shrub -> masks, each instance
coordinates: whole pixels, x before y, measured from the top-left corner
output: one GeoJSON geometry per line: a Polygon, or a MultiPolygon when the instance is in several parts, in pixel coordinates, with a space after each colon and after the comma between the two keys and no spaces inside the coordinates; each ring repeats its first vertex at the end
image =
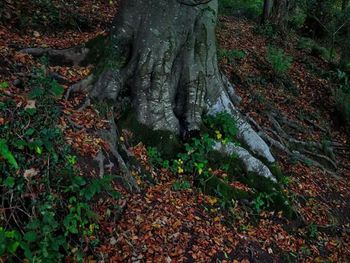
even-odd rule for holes
{"type": "Polygon", "coordinates": [[[328,61],[328,60],[332,59],[333,55],[331,50],[324,47],[319,44],[314,40],[310,38],[305,38],[303,37],[299,39],[297,46],[298,49],[303,49],[311,51],[312,56],[313,55],[321,58],[328,61]]]}
{"type": "Polygon", "coordinates": [[[239,60],[243,59],[246,55],[247,54],[243,51],[235,49],[230,50],[224,49],[218,49],[218,58],[221,59],[226,58],[230,64],[231,63],[235,61],[235,60],[239,60]]]}
{"type": "Polygon", "coordinates": [[[0,202],[3,208],[0,217],[0,257],[10,262],[26,260],[30,262],[62,262],[67,255],[77,261],[81,261],[83,248],[91,247],[99,241],[94,237],[95,230],[99,227],[94,213],[90,205],[91,200],[97,195],[107,191],[112,197],[117,198],[118,194],[111,186],[112,176],[107,176],[101,179],[82,177],[76,167],[76,158],[69,146],[65,143],[63,135],[57,125],[61,112],[57,99],[63,94],[63,88],[45,74],[46,69],[39,69],[33,75],[34,79],[30,86],[34,87],[27,95],[32,102],[25,107],[20,106],[15,98],[0,96],[0,117],[5,121],[4,125],[0,125],[0,157],[7,161],[0,161],[0,202]]]}
{"type": "Polygon", "coordinates": [[[259,18],[262,12],[263,6],[263,1],[261,0],[219,0],[219,13],[225,14],[227,15],[231,15],[235,13],[241,14],[249,18],[255,19],[259,18]]]}
{"type": "Polygon", "coordinates": [[[278,31],[275,27],[275,26],[270,23],[265,23],[258,26],[257,25],[256,32],[259,34],[266,36],[270,38],[276,38],[278,35],[278,31]]]}
{"type": "Polygon", "coordinates": [[[268,48],[267,59],[268,61],[274,71],[278,76],[282,76],[284,74],[291,68],[292,62],[292,58],[289,56],[285,55],[284,51],[282,49],[272,48],[274,47],[270,47],[268,48]]]}
{"type": "Polygon", "coordinates": [[[293,15],[290,17],[289,22],[293,28],[298,29],[302,28],[303,27],[307,17],[307,13],[306,15],[305,11],[298,7],[295,11],[293,15]]]}

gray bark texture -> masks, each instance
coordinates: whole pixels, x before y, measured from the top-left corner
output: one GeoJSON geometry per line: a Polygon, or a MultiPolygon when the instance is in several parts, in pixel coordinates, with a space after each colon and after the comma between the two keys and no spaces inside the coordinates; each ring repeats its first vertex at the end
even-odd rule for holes
{"type": "Polygon", "coordinates": [[[121,8],[113,23],[110,38],[111,46],[107,58],[102,65],[107,65],[98,76],[91,92],[92,97],[116,100],[122,91],[128,90],[131,95],[133,108],[139,122],[157,130],[169,130],[178,134],[183,130],[189,131],[199,130],[203,114],[214,114],[221,111],[229,112],[238,120],[239,138],[251,153],[271,163],[275,160],[266,144],[244,119],[236,108],[239,98],[235,93],[234,88],[218,69],[215,31],[217,16],[218,0],[127,0],[122,2],[121,8]]]}
{"type": "Polygon", "coordinates": [[[127,61],[123,64],[119,70],[112,69],[102,75],[99,79],[95,95],[115,99],[122,88],[129,87],[132,93],[133,105],[139,121],[156,129],[170,130],[178,133],[181,126],[189,131],[199,129],[202,115],[208,102],[214,102],[224,84],[217,65],[215,34],[215,30],[217,10],[217,1],[210,1],[204,5],[199,1],[171,0],[165,1],[147,0],[130,0],[123,2],[121,9],[113,24],[111,35],[112,51],[118,57],[125,56],[127,61]]]}

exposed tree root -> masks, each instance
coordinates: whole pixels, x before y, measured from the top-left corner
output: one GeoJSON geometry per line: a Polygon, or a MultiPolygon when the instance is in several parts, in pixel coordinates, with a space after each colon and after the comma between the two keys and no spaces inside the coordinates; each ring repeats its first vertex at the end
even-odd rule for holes
{"type": "Polygon", "coordinates": [[[44,48],[29,48],[21,50],[22,54],[23,53],[29,54],[35,57],[47,56],[52,64],[61,65],[70,65],[77,66],[81,64],[83,62],[87,55],[89,51],[89,49],[82,46],[76,46],[78,47],[67,48],[69,49],[64,49],[58,50],[60,49],[44,48]]]}
{"type": "Polygon", "coordinates": [[[110,129],[107,133],[106,131],[101,132],[101,136],[104,140],[108,142],[112,155],[117,159],[119,166],[120,169],[123,176],[122,178],[123,180],[124,185],[129,191],[140,192],[140,188],[137,184],[135,179],[131,173],[129,168],[119,153],[117,147],[118,143],[117,142],[117,128],[114,119],[113,111],[111,115],[109,120],[110,124],[110,129]]]}
{"type": "Polygon", "coordinates": [[[71,93],[78,92],[89,92],[92,88],[94,86],[92,86],[94,79],[94,75],[92,74],[86,78],[80,81],[68,88],[67,93],[66,91],[65,99],[68,100],[71,94],[71,93]]]}
{"type": "Polygon", "coordinates": [[[332,170],[337,170],[337,165],[335,161],[330,157],[326,155],[315,152],[313,150],[323,151],[324,148],[322,144],[314,142],[304,142],[290,137],[282,128],[279,123],[274,117],[270,115],[269,117],[273,126],[275,130],[270,131],[279,139],[275,140],[265,132],[269,129],[264,129],[251,118],[247,117],[250,123],[252,123],[259,132],[259,135],[273,147],[279,151],[283,152],[289,156],[298,160],[308,165],[311,165],[319,168],[323,171],[328,173],[336,177],[336,173],[332,170]],[[298,151],[292,148],[296,145],[298,146],[298,151]],[[327,166],[323,164],[325,162],[327,166]]]}
{"type": "Polygon", "coordinates": [[[246,172],[248,173],[252,173],[258,176],[261,176],[274,182],[278,182],[274,176],[266,165],[264,165],[261,161],[254,157],[245,149],[239,146],[233,145],[235,144],[230,143],[223,145],[222,143],[218,142],[214,145],[213,149],[225,155],[231,156],[233,155],[237,156],[243,165],[246,172]]]}
{"type": "Polygon", "coordinates": [[[105,157],[102,151],[103,150],[100,150],[96,157],[93,159],[98,162],[99,166],[99,176],[101,179],[104,175],[104,165],[105,157]]]}

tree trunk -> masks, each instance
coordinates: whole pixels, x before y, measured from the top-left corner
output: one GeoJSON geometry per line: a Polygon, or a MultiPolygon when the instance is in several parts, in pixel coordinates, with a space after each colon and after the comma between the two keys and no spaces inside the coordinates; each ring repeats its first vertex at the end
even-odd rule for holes
{"type": "Polygon", "coordinates": [[[125,0],[122,4],[117,16],[113,22],[107,56],[101,61],[98,71],[97,80],[91,92],[91,96],[103,99],[116,99],[122,94],[130,94],[133,108],[139,122],[157,130],[169,130],[178,134],[182,131],[188,131],[199,130],[203,114],[214,114],[220,111],[228,111],[238,120],[239,138],[253,154],[271,163],[275,160],[266,144],[244,119],[235,107],[238,100],[233,87],[220,72],[217,61],[215,31],[218,4],[217,0],[125,0]]]}
{"type": "Polygon", "coordinates": [[[264,1],[263,14],[262,19],[262,23],[264,23],[268,22],[271,15],[271,11],[273,6],[273,0],[266,0],[264,1]]]}
{"type": "Polygon", "coordinates": [[[342,3],[342,11],[345,11],[349,4],[349,0],[343,0],[342,3]]]}
{"type": "Polygon", "coordinates": [[[348,22],[346,26],[346,35],[345,39],[343,43],[343,48],[341,56],[340,64],[345,71],[350,72],[350,51],[349,47],[350,43],[350,22],[348,22]]]}
{"type": "Polygon", "coordinates": [[[270,21],[275,25],[279,27],[280,29],[284,30],[286,23],[288,20],[288,0],[274,0],[274,1],[271,13],[271,17],[270,21]]]}

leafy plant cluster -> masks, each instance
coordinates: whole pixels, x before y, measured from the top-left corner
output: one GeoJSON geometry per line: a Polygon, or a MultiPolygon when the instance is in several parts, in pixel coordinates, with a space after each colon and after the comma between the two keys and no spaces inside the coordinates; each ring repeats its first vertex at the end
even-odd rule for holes
{"type": "Polygon", "coordinates": [[[219,197],[221,206],[226,207],[232,205],[232,200],[242,199],[250,199],[252,208],[255,214],[259,214],[261,210],[275,208],[277,203],[282,207],[286,205],[286,199],[277,189],[275,185],[267,179],[266,183],[262,178],[257,178],[252,175],[246,176],[235,155],[226,157],[217,152],[213,151],[214,144],[219,140],[222,144],[233,143],[237,145],[237,130],[236,121],[227,112],[222,112],[212,116],[207,116],[204,120],[203,136],[193,138],[189,143],[185,143],[183,151],[177,154],[175,159],[171,160],[164,160],[156,148],[148,147],[148,156],[152,165],[163,168],[170,169],[171,173],[181,176],[173,185],[174,190],[182,190],[190,188],[190,183],[182,176],[192,176],[195,185],[202,189],[205,193],[219,197]],[[248,193],[234,188],[229,185],[234,181],[239,181],[247,185],[253,189],[255,193],[248,193]],[[215,171],[220,171],[226,174],[223,178],[215,175],[215,171]]]}
{"type": "MultiPolygon", "coordinates": [[[[161,155],[155,147],[148,147],[148,155],[152,165],[169,169],[175,174],[184,175],[192,175],[199,180],[200,184],[204,186],[207,179],[211,177],[212,170],[209,164],[209,155],[212,150],[215,141],[220,141],[225,144],[229,142],[235,142],[237,133],[236,122],[227,112],[221,112],[214,116],[209,116],[205,118],[204,122],[208,129],[208,132],[197,138],[192,138],[192,140],[184,145],[184,151],[177,154],[176,159],[172,160],[163,160],[161,155]]],[[[178,182],[178,186],[174,186],[174,189],[183,189],[184,184],[178,182]]],[[[188,186],[186,182],[185,186],[188,186]]]]}
{"type": "Polygon", "coordinates": [[[243,59],[246,55],[247,54],[243,51],[235,49],[230,50],[224,49],[218,49],[218,56],[219,60],[224,59],[224,58],[228,60],[229,63],[233,63],[235,60],[239,60],[243,59]]]}
{"type": "MultiPolygon", "coordinates": [[[[92,200],[100,194],[108,194],[114,198],[118,198],[120,194],[111,187],[112,176],[101,178],[86,178],[82,176],[76,166],[77,158],[65,142],[61,131],[57,125],[61,110],[56,100],[63,94],[63,88],[47,75],[45,68],[35,70],[35,79],[30,83],[32,88],[28,95],[27,106],[21,105],[11,97],[0,92],[0,116],[6,123],[0,126],[0,189],[1,193],[0,200],[2,207],[0,211],[0,257],[11,262],[25,259],[31,262],[61,262],[68,256],[82,262],[83,249],[93,248],[98,242],[94,232],[99,228],[95,214],[91,206],[92,200]]],[[[3,83],[1,86],[4,90],[8,86],[3,83]]]]}
{"type": "Polygon", "coordinates": [[[273,47],[269,47],[268,49],[267,56],[267,60],[271,66],[277,76],[282,76],[291,68],[292,62],[292,57],[286,55],[282,49],[275,48],[273,47]]]}

